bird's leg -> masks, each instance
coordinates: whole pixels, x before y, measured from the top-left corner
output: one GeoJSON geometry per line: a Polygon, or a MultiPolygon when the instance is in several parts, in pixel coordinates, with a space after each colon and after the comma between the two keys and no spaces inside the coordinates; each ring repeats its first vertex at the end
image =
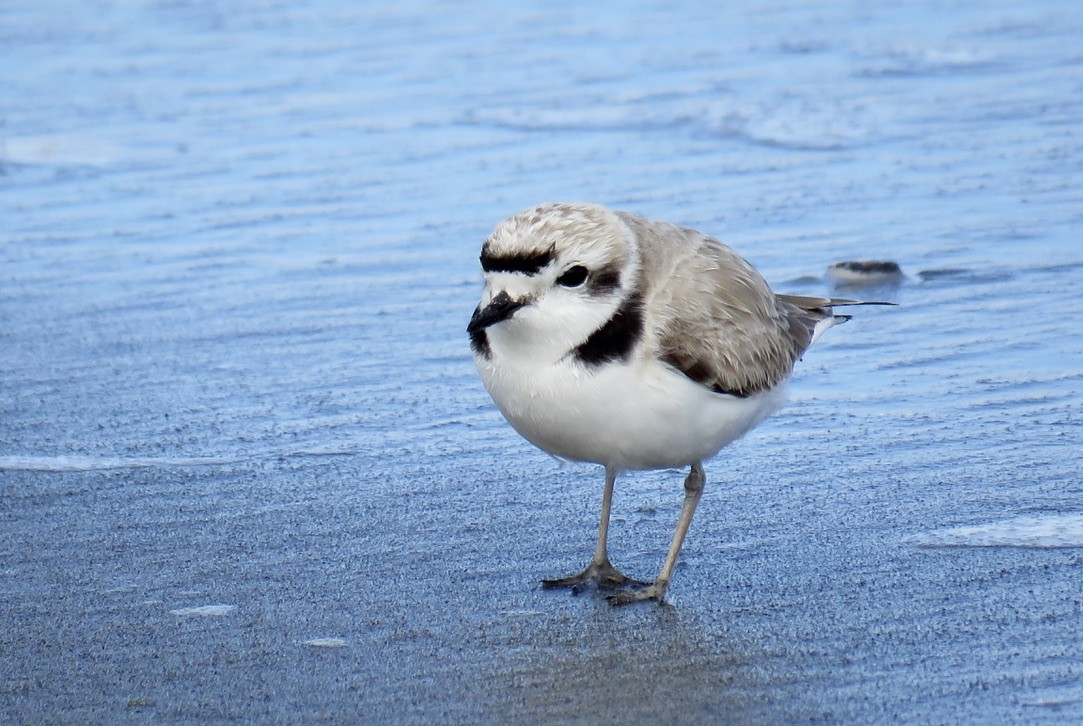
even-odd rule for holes
{"type": "Polygon", "coordinates": [[[598,587],[610,589],[625,584],[646,585],[646,583],[627,577],[613,566],[609,560],[607,552],[607,537],[613,490],[617,473],[616,469],[606,467],[606,477],[600,519],[598,540],[594,557],[591,563],[580,573],[568,577],[541,581],[544,588],[570,587],[574,589],[588,582],[594,582],[598,587]]]}
{"type": "Polygon", "coordinates": [[[700,462],[693,464],[685,482],[685,497],[675,532],[666,559],[660,572],[654,583],[641,588],[626,591],[610,596],[609,600],[612,605],[621,605],[644,600],[654,600],[662,604],[664,594],[667,588],[680,551],[705,485],[707,478],[700,462]]]}

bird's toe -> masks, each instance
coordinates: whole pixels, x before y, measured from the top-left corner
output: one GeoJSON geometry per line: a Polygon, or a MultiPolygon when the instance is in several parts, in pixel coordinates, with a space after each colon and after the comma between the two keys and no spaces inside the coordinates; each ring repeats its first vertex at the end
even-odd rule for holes
{"type": "Polygon", "coordinates": [[[607,599],[612,606],[621,606],[636,602],[649,601],[654,601],[661,605],[666,603],[663,598],[664,594],[664,588],[659,587],[657,583],[653,583],[639,588],[626,590],[610,595],[607,599]]]}
{"type": "Polygon", "coordinates": [[[574,575],[562,578],[542,580],[542,587],[547,589],[564,588],[572,588],[576,594],[583,585],[594,585],[599,589],[610,590],[625,586],[642,587],[651,584],[627,576],[614,567],[608,560],[600,562],[593,562],[583,571],[574,575]]]}

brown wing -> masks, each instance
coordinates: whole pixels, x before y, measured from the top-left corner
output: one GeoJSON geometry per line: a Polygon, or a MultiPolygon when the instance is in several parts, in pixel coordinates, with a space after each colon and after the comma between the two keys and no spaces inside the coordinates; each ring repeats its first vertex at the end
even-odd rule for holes
{"type": "Polygon", "coordinates": [[[639,239],[643,265],[641,287],[648,328],[653,334],[653,354],[694,380],[719,392],[745,397],[770,388],[788,376],[797,358],[810,344],[816,322],[831,314],[829,308],[821,306],[821,299],[778,297],[754,268],[725,244],[698,232],[622,213],[622,217],[639,239]]]}

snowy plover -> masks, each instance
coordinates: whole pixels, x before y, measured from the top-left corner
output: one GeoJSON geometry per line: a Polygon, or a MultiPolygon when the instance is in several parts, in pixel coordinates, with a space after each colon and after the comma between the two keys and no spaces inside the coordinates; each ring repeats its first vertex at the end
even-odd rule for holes
{"type": "Polygon", "coordinates": [[[468,325],[476,366],[488,391],[507,420],[525,439],[556,457],[604,465],[605,477],[597,546],[591,564],[579,574],[542,583],[549,588],[592,583],[606,589],[631,584],[610,597],[613,604],[662,599],[706,481],[702,463],[760,423],[782,405],[793,364],[824,330],[849,318],[833,314],[832,306],[861,304],[856,301],[774,294],[759,273],[726,245],[700,232],[588,204],[544,204],[524,211],[500,223],[485,242],[480,257],[486,288],[468,325]],[[614,482],[621,471],[689,466],[683,506],[666,559],[654,583],[631,580],[611,565],[607,553],[607,534],[614,482]]]}

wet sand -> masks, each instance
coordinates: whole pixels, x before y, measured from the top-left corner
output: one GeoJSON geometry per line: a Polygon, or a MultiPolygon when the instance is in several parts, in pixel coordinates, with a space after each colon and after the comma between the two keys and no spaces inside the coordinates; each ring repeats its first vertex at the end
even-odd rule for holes
{"type": "MultiPolygon", "coordinates": [[[[693,7],[448,8],[248,5],[225,12],[205,4],[41,4],[0,11],[0,77],[7,99],[0,142],[0,719],[15,723],[223,721],[526,722],[1077,722],[1083,718],[1081,418],[1079,191],[1083,105],[1078,89],[1080,21],[1074,3],[1044,1],[1024,7],[912,5],[857,14],[846,4],[800,3],[717,14],[693,7]],[[827,266],[843,260],[896,260],[906,276],[896,285],[862,292],[901,303],[896,309],[864,309],[821,341],[798,366],[788,407],[707,465],[707,488],[664,607],[611,608],[595,593],[542,592],[538,581],[582,568],[592,552],[602,480],[600,467],[559,464],[519,439],[494,409],[473,370],[464,329],[480,288],[476,256],[491,226],[519,208],[548,199],[586,199],[707,230],[740,250],[781,292],[830,294],[827,266]]],[[[658,571],[680,504],[682,471],[636,473],[617,481],[610,552],[616,565],[644,579],[658,571]]]]}

